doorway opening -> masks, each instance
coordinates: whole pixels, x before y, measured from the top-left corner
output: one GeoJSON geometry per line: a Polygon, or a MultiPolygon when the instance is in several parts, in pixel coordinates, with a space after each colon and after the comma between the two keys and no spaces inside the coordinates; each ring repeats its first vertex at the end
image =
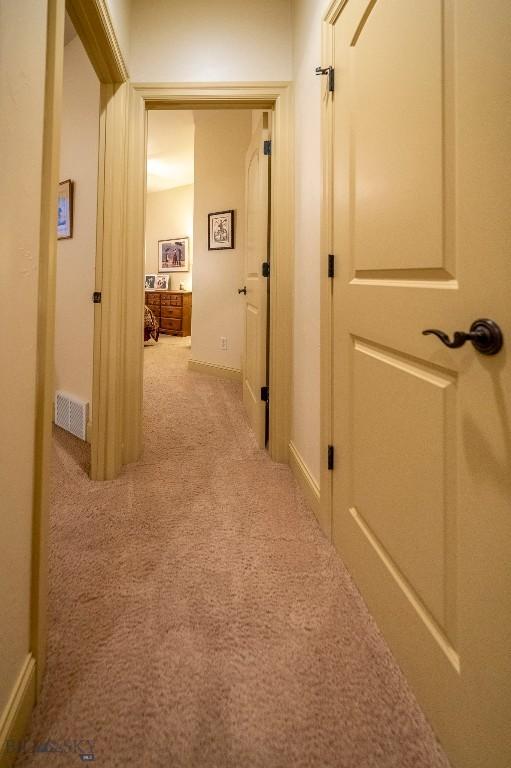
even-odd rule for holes
{"type": "Polygon", "coordinates": [[[147,117],[147,150],[144,247],[145,251],[144,296],[144,363],[163,384],[168,366],[186,364],[190,370],[239,382],[248,420],[260,447],[267,446],[269,435],[269,322],[271,237],[270,188],[270,110],[248,109],[170,109],[149,110],[147,117]]]}

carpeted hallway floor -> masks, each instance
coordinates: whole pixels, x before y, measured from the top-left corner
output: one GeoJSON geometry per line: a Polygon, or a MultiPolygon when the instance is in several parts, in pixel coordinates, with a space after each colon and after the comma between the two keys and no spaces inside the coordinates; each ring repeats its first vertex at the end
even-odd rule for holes
{"type": "MultiPolygon", "coordinates": [[[[145,450],[142,458],[113,482],[93,483],[86,476],[87,454],[81,443],[60,430],[55,437],[51,519],[50,628],[48,669],[42,696],[34,714],[29,739],[38,741],[93,740],[96,763],[105,766],[139,766],[153,768],[446,768],[448,763],[340,560],[317,526],[286,466],[275,464],[257,447],[245,422],[238,384],[187,370],[189,351],[184,340],[162,337],[159,343],[145,348],[145,450]]],[[[20,756],[17,766],[78,766],[77,754],[39,753],[20,756]]]]}

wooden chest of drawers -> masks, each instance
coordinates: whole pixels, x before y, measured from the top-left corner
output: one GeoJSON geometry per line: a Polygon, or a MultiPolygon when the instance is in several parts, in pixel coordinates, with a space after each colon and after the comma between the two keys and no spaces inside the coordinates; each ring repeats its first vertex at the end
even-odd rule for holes
{"type": "Polygon", "coordinates": [[[160,328],[160,333],[182,336],[191,336],[191,330],[192,293],[180,291],[145,291],[145,303],[154,313],[158,321],[160,328]]]}

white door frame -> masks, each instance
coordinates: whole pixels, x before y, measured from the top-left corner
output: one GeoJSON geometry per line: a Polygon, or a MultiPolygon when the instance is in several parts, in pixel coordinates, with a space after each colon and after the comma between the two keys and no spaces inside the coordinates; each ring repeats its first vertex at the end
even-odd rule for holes
{"type": "Polygon", "coordinates": [[[273,109],[271,236],[271,262],[270,371],[270,436],[268,450],[275,461],[287,462],[290,430],[292,327],[293,244],[292,239],[292,148],[290,89],[288,83],[252,83],[248,84],[214,83],[203,84],[187,83],[183,84],[132,84],[130,95],[126,237],[126,262],[127,278],[125,302],[126,322],[123,420],[124,426],[124,461],[134,461],[140,455],[142,435],[143,351],[140,341],[143,324],[144,230],[145,204],[145,175],[147,111],[151,109],[273,109]]]}
{"type": "MultiPolygon", "coordinates": [[[[321,105],[321,142],[322,164],[321,209],[321,246],[320,291],[320,484],[321,492],[320,497],[319,522],[326,536],[331,540],[332,534],[332,472],[328,469],[327,456],[328,446],[332,444],[333,427],[332,422],[333,411],[332,396],[332,366],[333,362],[332,347],[332,278],[328,277],[328,256],[333,251],[333,111],[332,106],[335,95],[328,90],[328,84],[326,76],[322,82],[321,105]]],[[[331,66],[333,59],[333,24],[347,0],[334,0],[325,15],[322,26],[322,52],[321,67],[331,66]]]]}

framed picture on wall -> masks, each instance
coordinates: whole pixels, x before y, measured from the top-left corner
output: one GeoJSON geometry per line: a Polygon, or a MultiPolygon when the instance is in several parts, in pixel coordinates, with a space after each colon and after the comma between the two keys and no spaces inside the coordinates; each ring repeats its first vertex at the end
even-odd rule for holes
{"type": "Polygon", "coordinates": [[[168,290],[170,286],[170,274],[159,274],[156,276],[155,287],[156,290],[168,290]]]}
{"type": "Polygon", "coordinates": [[[172,239],[158,241],[159,269],[159,273],[172,272],[184,272],[189,271],[188,237],[172,239]]]}
{"type": "Polygon", "coordinates": [[[59,183],[58,199],[57,239],[67,239],[72,238],[73,234],[73,182],[69,179],[59,183]]]}
{"type": "Polygon", "coordinates": [[[146,274],[145,277],[145,290],[155,290],[156,275],[154,274],[146,274]]]}
{"type": "Polygon", "coordinates": [[[213,250],[234,249],[235,245],[234,214],[234,210],[228,210],[208,214],[208,250],[213,250]]]}

